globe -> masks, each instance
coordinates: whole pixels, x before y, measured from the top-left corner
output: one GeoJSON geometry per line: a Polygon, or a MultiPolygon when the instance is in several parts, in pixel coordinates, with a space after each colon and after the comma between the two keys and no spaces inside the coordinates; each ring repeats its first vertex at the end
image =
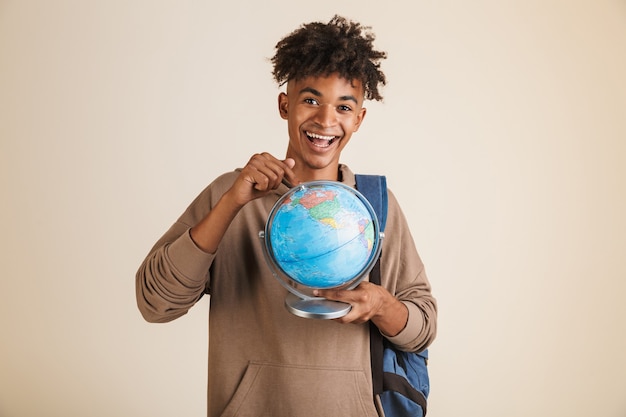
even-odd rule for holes
{"type": "Polygon", "coordinates": [[[381,235],[375,212],[365,197],[356,190],[339,182],[329,181],[315,181],[301,184],[291,189],[278,200],[270,211],[263,236],[265,243],[266,258],[276,277],[293,293],[305,299],[312,289],[345,288],[352,288],[357,285],[371,269],[380,251],[381,235]]]}

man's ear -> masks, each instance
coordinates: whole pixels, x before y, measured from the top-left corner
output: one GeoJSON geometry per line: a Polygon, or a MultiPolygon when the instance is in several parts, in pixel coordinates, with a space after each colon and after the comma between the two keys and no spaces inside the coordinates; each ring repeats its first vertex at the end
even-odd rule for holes
{"type": "Polygon", "coordinates": [[[365,107],[362,107],[357,115],[357,119],[355,124],[353,132],[357,132],[365,117],[367,110],[365,107]]]}
{"type": "Polygon", "coordinates": [[[288,117],[288,97],[286,93],[282,92],[278,95],[278,106],[280,117],[286,120],[288,117]]]}

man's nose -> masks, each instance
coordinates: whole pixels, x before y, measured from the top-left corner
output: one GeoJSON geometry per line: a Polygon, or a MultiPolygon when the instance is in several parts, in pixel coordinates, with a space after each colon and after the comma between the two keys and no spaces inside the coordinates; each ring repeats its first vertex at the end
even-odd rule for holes
{"type": "Polygon", "coordinates": [[[336,112],[334,106],[330,105],[321,105],[318,110],[315,117],[315,121],[319,124],[324,127],[328,127],[336,125],[336,112]]]}

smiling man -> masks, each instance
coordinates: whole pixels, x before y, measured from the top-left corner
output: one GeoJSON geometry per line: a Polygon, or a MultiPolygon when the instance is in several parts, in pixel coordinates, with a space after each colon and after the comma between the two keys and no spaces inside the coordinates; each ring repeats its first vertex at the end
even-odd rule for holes
{"type": "Polygon", "coordinates": [[[353,290],[323,290],[318,295],[351,304],[351,312],[337,320],[300,319],[282,306],[287,292],[266,265],[258,233],[263,228],[273,205],[292,185],[315,180],[337,181],[355,187],[355,174],[340,161],[341,153],[361,126],[366,114],[364,100],[380,100],[379,86],[386,83],[379,63],[387,54],[373,49],[374,34],[358,23],[336,16],[330,22],[305,24],[281,40],[272,59],[274,77],[279,85],[286,85],[286,91],[278,95],[278,112],[287,123],[289,141],[285,157],[279,158],[265,152],[253,155],[243,168],[222,175],[207,186],[149,252],[136,274],[136,290],[138,306],[146,321],[167,322],[182,316],[205,294],[210,294],[209,339],[208,416],[270,416],[274,417],[349,416],[379,416],[372,392],[369,345],[369,321],[373,322],[388,340],[404,351],[424,350],[435,338],[437,312],[435,299],[402,210],[390,191],[380,286],[364,280],[353,290]]]}
{"type": "Polygon", "coordinates": [[[328,75],[315,77],[311,76],[300,80],[289,80],[286,92],[279,95],[279,109],[281,117],[288,121],[289,143],[286,156],[293,159],[296,163],[293,169],[298,178],[309,180],[337,180],[340,154],[348,143],[353,133],[357,131],[367,111],[363,106],[364,91],[360,80],[348,80],[335,73],[328,75]]]}

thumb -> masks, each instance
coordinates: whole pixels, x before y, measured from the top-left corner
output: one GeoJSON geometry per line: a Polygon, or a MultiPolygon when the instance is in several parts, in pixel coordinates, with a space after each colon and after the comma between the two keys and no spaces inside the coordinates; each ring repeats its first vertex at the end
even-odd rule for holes
{"type": "Polygon", "coordinates": [[[329,300],[332,300],[339,301],[340,297],[339,291],[335,290],[325,290],[315,289],[313,292],[313,296],[325,298],[329,300]]]}
{"type": "Polygon", "coordinates": [[[292,158],[286,158],[283,162],[291,169],[295,166],[295,160],[292,158]]]}

